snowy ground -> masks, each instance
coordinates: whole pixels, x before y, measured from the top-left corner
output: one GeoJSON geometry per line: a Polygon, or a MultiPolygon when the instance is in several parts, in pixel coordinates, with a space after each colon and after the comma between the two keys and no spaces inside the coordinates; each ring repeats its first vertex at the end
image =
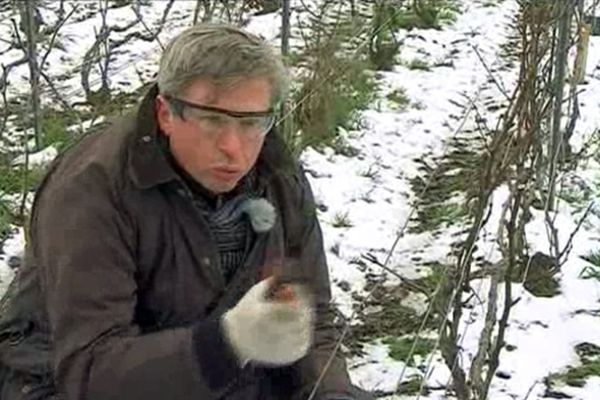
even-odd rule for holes
{"type": "MultiPolygon", "coordinates": [[[[446,59],[454,48],[460,51],[454,55],[454,68],[435,68],[430,72],[410,71],[401,66],[385,76],[384,91],[404,86],[409,97],[427,105],[425,109],[403,112],[371,110],[365,113],[367,128],[357,133],[350,143],[361,150],[362,159],[350,159],[340,155],[306,152],[303,158],[314,171],[327,171],[327,176],[313,179],[318,199],[331,207],[322,216],[328,248],[335,248],[328,253],[334,280],[345,280],[360,288],[365,276],[348,262],[368,251],[385,255],[393,243],[398,227],[403,225],[411,209],[408,179],[416,172],[415,158],[430,152],[439,153],[462,120],[449,120],[449,115],[462,113],[450,100],[459,101],[463,94],[476,99],[480,110],[489,99],[500,99],[500,92],[487,81],[488,75],[472,47],[476,47],[487,64],[493,67],[498,63],[499,46],[505,39],[507,19],[515,10],[515,2],[506,1],[500,8],[487,8],[476,2],[471,3],[455,25],[440,32],[418,32],[419,38],[410,42],[420,54],[425,49],[425,59],[446,59]],[[342,229],[330,226],[336,212],[347,212],[355,227],[342,229]],[[369,180],[359,175],[371,166],[375,166],[379,172],[377,179],[369,180]],[[367,192],[372,203],[362,199],[367,192]]],[[[495,379],[490,395],[491,399],[524,399],[529,392],[529,399],[541,399],[545,391],[543,378],[579,362],[573,346],[584,341],[600,345],[600,320],[580,310],[597,310],[600,305],[600,286],[596,280],[582,280],[579,276],[586,263],[578,257],[598,247],[598,222],[595,217],[577,237],[571,256],[560,274],[562,295],[550,299],[536,298],[515,283],[513,293],[522,300],[513,309],[506,341],[517,349],[502,354],[499,371],[509,375],[511,379],[495,379]]],[[[414,275],[412,258],[418,251],[425,260],[441,260],[447,255],[454,231],[435,237],[428,234],[403,236],[390,262],[402,276],[410,277],[414,275]]],[[[574,142],[581,144],[600,124],[598,109],[600,94],[600,38],[593,37],[588,62],[588,83],[579,99],[583,107],[574,142]]],[[[372,346],[370,355],[355,362],[360,366],[353,371],[353,377],[367,388],[394,391],[404,363],[391,360],[382,346],[372,346]]],[[[472,312],[465,313],[463,324],[463,366],[468,366],[476,351],[478,337],[483,326],[484,305],[475,303],[472,312]]],[[[547,252],[549,248],[543,213],[538,213],[527,229],[532,251],[547,252]]],[[[561,387],[562,392],[578,399],[600,399],[600,376],[589,380],[584,388],[561,387]]],[[[560,243],[566,243],[580,215],[572,215],[569,207],[563,205],[559,213],[560,243]]],[[[428,386],[441,388],[448,383],[449,369],[436,357],[430,370],[428,386]]],[[[491,237],[481,245],[483,255],[492,262],[498,254],[491,237]]],[[[496,215],[507,197],[507,188],[499,188],[494,197],[496,215]]],[[[598,174],[597,165],[590,165],[579,175],[588,177],[590,187],[598,174]]],[[[486,297],[489,281],[472,282],[481,297],[486,297]]],[[[500,74],[509,89],[514,83],[514,69],[500,74]]],[[[335,294],[342,304],[350,304],[350,294],[338,289],[335,294]]],[[[446,398],[443,391],[434,391],[428,398],[446,398]]],[[[497,120],[497,114],[487,112],[485,117],[492,121],[497,120]]],[[[422,372],[409,368],[405,378],[422,372]]],[[[497,226],[486,226],[487,232],[496,232],[497,226]]],[[[402,49],[403,59],[408,52],[402,49]]],[[[471,117],[464,129],[472,123],[471,117]]],[[[395,281],[390,275],[388,283],[395,281]]]]}
{"type": "MultiPolygon", "coordinates": [[[[384,260],[410,215],[415,198],[408,180],[419,173],[417,159],[443,154],[450,138],[474,127],[474,114],[468,106],[471,100],[493,125],[500,111],[486,111],[489,105],[502,103],[501,91],[490,80],[485,64],[509,90],[514,85],[516,70],[507,66],[499,52],[509,33],[508,23],[517,10],[516,0],[506,0],[499,6],[485,6],[486,2],[465,0],[457,22],[441,31],[414,31],[404,34],[405,42],[395,70],[380,74],[380,98],[363,116],[362,129],[347,133],[347,143],[359,151],[358,157],[345,157],[329,149],[322,152],[307,150],[301,157],[309,171],[317,202],[326,208],[319,215],[323,227],[335,298],[345,316],[352,315],[353,293],[365,293],[366,275],[352,261],[369,252],[384,260]],[[404,89],[412,104],[406,111],[398,111],[385,97],[396,89],[404,89]],[[405,66],[415,58],[432,65],[431,71],[411,70],[405,66]],[[334,227],[341,214],[347,216],[351,227],[334,227]],[[343,290],[349,283],[351,291],[343,290]]],[[[600,218],[592,214],[576,238],[571,256],[560,272],[561,295],[551,298],[536,298],[516,283],[512,291],[522,300],[513,308],[506,340],[515,350],[502,353],[499,371],[509,375],[509,379],[495,379],[489,398],[493,400],[525,399],[542,399],[545,391],[543,378],[579,362],[573,346],[587,341],[600,346],[600,319],[582,311],[600,310],[600,286],[598,281],[581,279],[579,275],[586,263],[579,257],[599,248],[600,218]]],[[[442,235],[403,233],[388,265],[403,277],[413,278],[421,275],[419,265],[429,261],[444,262],[459,227],[444,230],[442,235]]],[[[389,358],[387,346],[375,343],[366,347],[367,356],[351,360],[353,380],[366,388],[393,392],[398,382],[405,363],[389,358]]],[[[77,75],[73,75],[73,68],[93,38],[93,24],[88,21],[66,25],[65,51],[53,54],[46,67],[55,77],[66,76],[61,84],[73,98],[82,97],[77,75]]],[[[573,143],[577,149],[600,124],[600,37],[593,37],[589,52],[587,80],[579,99],[582,113],[573,143]]],[[[135,69],[141,71],[143,79],[150,79],[155,70],[159,44],[155,42],[129,45],[114,62],[116,87],[130,91],[142,83],[135,69]]],[[[486,306],[473,301],[473,308],[465,313],[463,324],[463,366],[468,366],[475,352],[486,306]]],[[[12,272],[5,261],[22,247],[22,231],[18,230],[4,245],[4,255],[0,255],[0,293],[9,282],[12,272]]],[[[534,220],[526,227],[532,251],[549,251],[543,214],[534,214],[534,220]]],[[[163,43],[179,31],[183,20],[190,19],[194,2],[176,2],[177,9],[160,38],[163,43]]],[[[248,28],[276,42],[278,15],[266,15],[251,20],[248,28]]],[[[590,378],[584,388],[560,387],[560,391],[582,400],[600,399],[600,377],[590,378]]],[[[558,218],[562,243],[566,242],[581,215],[563,203],[558,218]]],[[[429,371],[427,386],[442,387],[448,383],[449,371],[436,353],[429,371]]],[[[493,235],[498,229],[492,224],[484,228],[490,235],[480,242],[479,254],[491,262],[499,259],[493,235]]],[[[600,167],[592,161],[577,173],[591,189],[600,179],[600,167]]],[[[501,186],[494,195],[495,216],[507,197],[507,190],[501,186]]],[[[149,27],[160,19],[163,7],[160,1],[148,12],[149,27]]],[[[487,296],[488,280],[472,282],[481,299],[487,296]]],[[[23,93],[26,81],[15,81],[11,95],[23,93]]],[[[116,21],[124,24],[136,16],[115,12],[116,21]]],[[[422,369],[408,367],[403,380],[415,375],[423,376],[422,369]]],[[[427,399],[447,398],[442,390],[433,390],[427,399]]],[[[5,17],[0,25],[0,35],[4,36],[10,25],[5,17]]],[[[8,53],[1,58],[5,64],[19,55],[8,53]]],[[[398,280],[389,274],[386,285],[398,284],[398,280]]],[[[384,270],[370,269],[370,273],[384,274],[384,270]]],[[[16,75],[26,77],[24,66],[16,75]]],[[[391,396],[387,399],[416,398],[391,396]]],[[[423,303],[415,306],[424,312],[423,303]]],[[[497,224],[498,217],[489,220],[497,224]]]]}

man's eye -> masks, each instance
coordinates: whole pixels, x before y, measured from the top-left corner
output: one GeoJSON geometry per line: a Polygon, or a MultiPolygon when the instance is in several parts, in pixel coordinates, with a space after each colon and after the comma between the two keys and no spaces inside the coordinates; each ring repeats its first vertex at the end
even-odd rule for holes
{"type": "Polygon", "coordinates": [[[240,124],[242,127],[250,129],[259,127],[261,125],[261,121],[260,118],[245,118],[241,119],[240,124]]]}
{"type": "Polygon", "coordinates": [[[215,115],[205,115],[200,118],[200,120],[206,123],[210,124],[214,126],[222,126],[225,122],[223,118],[219,116],[215,115]]]}

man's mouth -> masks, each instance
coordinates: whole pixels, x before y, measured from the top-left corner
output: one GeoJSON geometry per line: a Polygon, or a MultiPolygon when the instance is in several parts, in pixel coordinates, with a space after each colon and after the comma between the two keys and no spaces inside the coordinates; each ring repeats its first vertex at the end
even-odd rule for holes
{"type": "Polygon", "coordinates": [[[239,169],[232,168],[228,167],[214,167],[216,168],[212,168],[212,174],[217,178],[221,180],[228,180],[226,181],[232,180],[238,178],[241,172],[239,169]]]}

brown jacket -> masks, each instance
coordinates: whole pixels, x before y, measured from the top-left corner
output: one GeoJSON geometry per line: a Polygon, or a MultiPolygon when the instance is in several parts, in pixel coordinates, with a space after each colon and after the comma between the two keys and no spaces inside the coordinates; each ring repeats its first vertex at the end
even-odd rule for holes
{"type": "MultiPolygon", "coordinates": [[[[181,400],[306,398],[328,359],[340,331],[333,325],[333,312],[330,306],[330,283],[311,191],[304,175],[297,166],[286,161],[281,143],[270,133],[261,154],[257,167],[269,199],[278,209],[278,221],[271,231],[258,235],[244,265],[227,285],[218,268],[219,257],[206,224],[191,202],[184,182],[173,170],[158,146],[153,104],[156,91],[154,86],[143,101],[135,118],[115,124],[105,132],[88,136],[56,160],[36,196],[31,219],[29,244],[23,269],[19,275],[20,294],[11,301],[16,304],[19,296],[30,296],[18,306],[22,309],[20,318],[28,330],[49,338],[37,362],[29,362],[39,371],[51,370],[61,400],[181,400]],[[233,306],[261,276],[263,266],[290,256],[300,259],[295,274],[310,280],[316,293],[318,318],[314,345],[309,355],[291,367],[269,369],[252,365],[240,370],[219,331],[218,318],[227,309],[233,306]]],[[[342,357],[338,354],[321,385],[319,399],[331,394],[353,393],[342,357]]]]}

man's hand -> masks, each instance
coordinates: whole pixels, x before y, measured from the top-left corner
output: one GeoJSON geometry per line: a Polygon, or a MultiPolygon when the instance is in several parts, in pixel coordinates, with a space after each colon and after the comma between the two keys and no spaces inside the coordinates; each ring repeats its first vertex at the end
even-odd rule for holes
{"type": "Polygon", "coordinates": [[[250,361],[266,365],[277,366],[290,365],[306,355],[312,343],[314,319],[314,309],[310,297],[303,286],[290,284],[285,287],[284,296],[271,296],[274,279],[269,278],[260,282],[251,288],[235,307],[225,313],[222,319],[223,332],[243,366],[250,361]]]}

